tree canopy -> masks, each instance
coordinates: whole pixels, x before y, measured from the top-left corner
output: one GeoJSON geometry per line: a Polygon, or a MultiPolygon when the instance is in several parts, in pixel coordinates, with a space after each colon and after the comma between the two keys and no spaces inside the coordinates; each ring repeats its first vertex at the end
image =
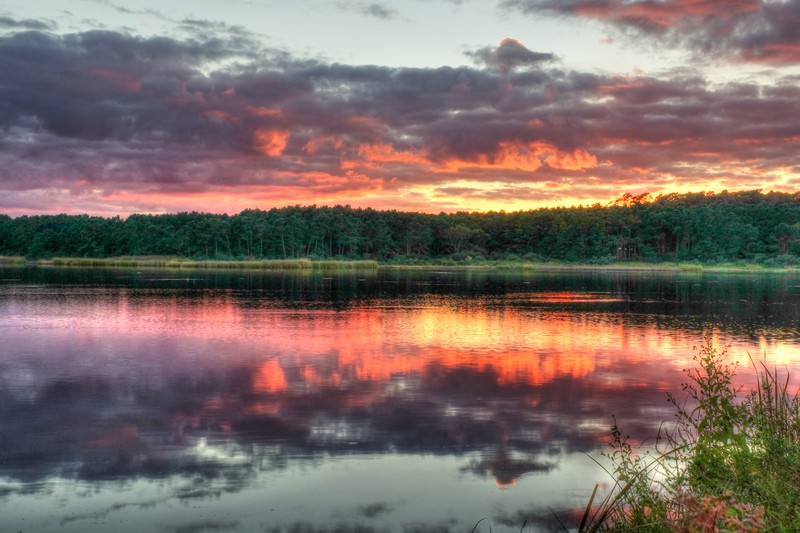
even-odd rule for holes
{"type": "Polygon", "coordinates": [[[371,258],[388,261],[410,261],[449,258],[456,260],[481,259],[553,260],[598,263],[621,261],[749,261],[782,264],[795,263],[800,255],[800,193],[747,191],[739,192],[668,194],[656,196],[626,194],[610,204],[513,212],[430,214],[343,207],[296,206],[263,210],[250,209],[233,216],[193,212],[108,218],[83,215],[42,215],[13,218],[0,214],[0,255],[21,255],[30,258],[73,257],[110,257],[134,255],[164,255],[197,258],[235,259],[256,258],[371,258]]]}

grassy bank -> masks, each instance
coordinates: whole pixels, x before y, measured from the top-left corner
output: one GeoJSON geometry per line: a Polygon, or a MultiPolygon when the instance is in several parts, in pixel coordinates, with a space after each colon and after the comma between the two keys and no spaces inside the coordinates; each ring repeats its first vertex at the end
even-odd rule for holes
{"type": "Polygon", "coordinates": [[[0,256],[0,264],[23,264],[27,261],[24,257],[16,256],[0,256]]]}
{"type": "Polygon", "coordinates": [[[167,267],[190,269],[245,269],[268,270],[375,270],[379,267],[377,261],[371,260],[319,260],[313,261],[309,259],[287,259],[285,260],[252,260],[242,261],[230,260],[226,261],[216,260],[175,260],[169,263],[167,267]]]}
{"type": "Polygon", "coordinates": [[[39,266],[80,267],[98,267],[102,268],[125,267],[153,267],[183,269],[236,269],[269,270],[372,270],[379,268],[376,260],[327,260],[313,261],[309,259],[235,260],[194,260],[174,257],[154,256],[144,256],[142,257],[91,258],[55,258],[48,260],[37,260],[32,263],[39,266]]]}
{"type": "Polygon", "coordinates": [[[530,271],[581,271],[592,272],[603,271],[642,272],[652,271],[661,272],[690,273],[769,273],[800,272],[798,268],[793,266],[785,267],[771,267],[756,263],[732,263],[716,264],[680,263],[666,262],[656,263],[634,262],[622,262],[602,264],[582,263],[570,263],[553,261],[539,262],[492,260],[481,261],[459,262],[446,260],[408,263],[381,263],[379,268],[395,270],[428,270],[432,269],[447,270],[466,270],[489,271],[515,270],[530,271]]]}
{"type": "Polygon", "coordinates": [[[732,384],[736,366],[726,363],[726,351],[717,351],[708,340],[699,350],[696,357],[697,367],[686,372],[688,379],[683,388],[688,397],[685,401],[668,397],[675,409],[676,423],[659,435],[655,449],[646,452],[633,448],[616,424],[612,431],[613,442],[608,456],[614,466],[608,471],[614,480],[613,488],[599,505],[589,504],[579,532],[615,532],[632,531],[655,532],[800,532],[800,398],[788,391],[788,375],[783,375],[759,362],[752,362],[759,377],[756,388],[745,395],[732,384]]]}
{"type": "Polygon", "coordinates": [[[379,262],[375,260],[319,259],[298,258],[294,259],[266,259],[232,260],[194,259],[169,256],[128,256],[107,258],[78,258],[60,257],[27,261],[22,257],[0,257],[0,264],[31,264],[41,266],[87,267],[109,268],[114,267],[142,268],[227,269],[280,270],[374,270],[378,269],[420,271],[435,269],[440,270],[467,271],[579,271],[596,272],[600,271],[643,272],[647,271],[685,273],[767,273],[800,272],[796,266],[782,267],[772,267],[757,263],[728,263],[710,264],[688,263],[648,263],[631,261],[599,264],[546,261],[472,260],[457,261],[446,258],[437,260],[397,262],[379,262]]]}

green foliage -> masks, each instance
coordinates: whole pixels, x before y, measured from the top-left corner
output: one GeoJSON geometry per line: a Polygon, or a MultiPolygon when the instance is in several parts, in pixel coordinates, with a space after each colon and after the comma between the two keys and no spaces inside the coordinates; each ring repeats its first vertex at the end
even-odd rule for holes
{"type": "Polygon", "coordinates": [[[726,350],[718,351],[708,338],[695,355],[696,367],[686,371],[688,380],[683,387],[687,397],[685,403],[669,397],[676,411],[676,424],[659,435],[655,458],[644,452],[640,454],[621,435],[615,420],[611,450],[608,455],[614,466],[611,472],[617,484],[598,507],[588,511],[580,531],[670,531],[692,533],[769,531],[774,532],[800,531],[800,397],[788,393],[788,376],[782,378],[776,369],[770,370],[762,363],[753,365],[758,377],[757,387],[743,398],[733,382],[737,366],[726,362],[726,350]]]}
{"type": "Polygon", "coordinates": [[[800,194],[743,192],[669,194],[656,197],[625,195],[607,206],[543,209],[515,212],[431,214],[335,207],[297,206],[266,210],[249,209],[233,216],[192,212],[162,215],[131,215],[127,219],[68,215],[8,217],[0,214],[0,255],[44,259],[71,257],[94,259],[124,256],[156,256],[200,260],[233,260],[346,259],[412,263],[417,261],[450,260],[471,263],[487,260],[527,260],[598,264],[615,264],[632,262],[761,263],[774,268],[797,265],[800,252],[800,194]]]}

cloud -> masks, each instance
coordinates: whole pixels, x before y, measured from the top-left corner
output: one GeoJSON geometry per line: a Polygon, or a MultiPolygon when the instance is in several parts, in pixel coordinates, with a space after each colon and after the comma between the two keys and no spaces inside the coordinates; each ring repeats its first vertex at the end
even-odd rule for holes
{"type": "MultiPolygon", "coordinates": [[[[0,420],[8,430],[0,436],[0,475],[33,485],[54,476],[97,484],[138,479],[172,479],[167,497],[181,499],[213,497],[244,489],[264,472],[282,468],[290,461],[316,461],[321,456],[359,453],[462,454],[467,450],[481,454],[482,459],[467,463],[462,470],[509,484],[525,474],[552,469],[552,461],[563,451],[592,450],[601,442],[606,428],[588,431],[577,422],[593,415],[574,403],[574,397],[632,419],[641,405],[654,409],[662,403],[648,387],[607,388],[571,375],[576,363],[559,363],[525,353],[510,353],[500,369],[492,355],[473,361],[463,350],[429,349],[413,357],[400,353],[389,361],[381,349],[379,356],[361,352],[356,360],[326,351],[318,353],[313,345],[300,352],[288,351],[261,366],[233,361],[220,368],[218,359],[197,359],[196,345],[174,353],[172,366],[161,368],[157,384],[150,370],[118,376],[119,368],[98,367],[81,377],[48,377],[59,370],[42,359],[26,361],[26,398],[16,397],[9,388],[1,392],[0,420]],[[279,372],[289,387],[274,389],[261,388],[265,371],[279,372]],[[225,453],[204,453],[205,439],[225,449],[225,453]],[[387,384],[403,376],[404,391],[392,391],[387,384]],[[209,479],[201,488],[193,482],[198,472],[209,479]],[[192,380],[186,381],[187,365],[192,368],[192,380]],[[557,420],[542,414],[559,412],[557,420]]],[[[365,518],[379,518],[394,511],[389,503],[369,502],[357,510],[365,518]]],[[[90,343],[62,356],[85,365],[102,346],[90,343]]],[[[143,365],[151,365],[153,354],[164,353],[145,341],[134,349],[143,365]]],[[[11,359],[4,370],[3,379],[21,362],[11,359]]],[[[429,284],[414,297],[428,299],[429,284]]],[[[645,434],[654,433],[658,427],[650,426],[639,428],[645,434]]],[[[676,368],[670,377],[677,379],[682,375],[676,368]]]]}
{"type": "Polygon", "coordinates": [[[699,57],[720,57],[738,61],[786,65],[800,64],[800,0],[773,1],[751,0],[662,0],[504,0],[502,6],[532,15],[545,14],[577,17],[600,21],[619,29],[632,31],[638,37],[651,37],[670,44],[685,47],[699,57]]]}
{"type": "Polygon", "coordinates": [[[86,0],[106,7],[123,14],[130,15],[143,15],[152,17],[163,20],[172,22],[172,20],[161,12],[155,9],[149,8],[138,10],[129,8],[109,0],[86,0]]]}
{"type": "Polygon", "coordinates": [[[45,20],[21,19],[14,19],[4,16],[0,16],[0,31],[5,30],[28,30],[51,31],[57,28],[57,26],[54,22],[45,20]]]}
{"type": "MultiPolygon", "coordinates": [[[[639,328],[662,331],[664,314],[683,303],[668,293],[661,301],[612,298],[615,289],[602,279],[591,286],[605,294],[597,298],[575,298],[576,280],[533,279],[527,286],[499,285],[491,277],[477,277],[465,284],[442,284],[439,273],[407,285],[369,278],[354,284],[322,285],[314,278],[297,279],[293,288],[305,297],[305,307],[342,313],[271,312],[297,303],[286,294],[284,276],[263,276],[252,288],[233,295],[166,290],[186,286],[187,280],[164,280],[161,272],[145,272],[134,283],[140,296],[158,289],[164,307],[180,307],[183,319],[176,326],[167,315],[153,325],[151,297],[111,296],[101,305],[77,295],[54,311],[57,316],[68,305],[74,316],[85,317],[87,331],[102,331],[74,341],[74,332],[52,327],[46,336],[20,319],[9,323],[8,341],[19,349],[6,352],[0,371],[0,477],[47,491],[46,480],[57,477],[98,484],[139,479],[171,479],[163,495],[170,498],[204,498],[239,490],[291,461],[317,461],[320,457],[364,453],[448,454],[464,458],[464,470],[508,483],[526,474],[545,470],[566,451],[591,451],[605,443],[612,413],[628,422],[631,435],[652,436],[671,412],[659,390],[678,390],[684,375],[672,340],[664,347],[664,335],[646,335],[613,343],[596,353],[594,339],[620,326],[619,308],[636,310],[630,319],[639,328]],[[396,301],[420,312],[395,318],[419,332],[435,320],[437,329],[393,345],[391,336],[377,334],[359,310],[376,304],[376,299],[396,301]],[[462,296],[478,291],[509,296],[500,318],[493,298],[461,314],[446,310],[462,296]],[[331,320],[345,331],[362,332],[351,344],[359,349],[330,350],[331,320]],[[491,352],[479,349],[501,318],[503,327],[491,352]],[[253,330],[253,319],[263,325],[260,338],[241,336],[241,328],[253,330]],[[570,312],[586,313],[588,303],[595,310],[592,321],[574,321],[570,312]],[[295,335],[299,320],[318,335],[295,335]],[[453,344],[449,331],[468,331],[453,344]],[[678,360],[665,368],[659,354],[678,360]],[[197,329],[199,321],[217,326],[197,329]]],[[[764,299],[740,311],[758,317],[758,323],[790,328],[793,317],[779,312],[788,297],[771,285],[764,299]]],[[[722,301],[709,298],[696,301],[697,312],[722,316],[720,327],[726,336],[752,316],[725,314],[722,301]]],[[[369,499],[357,512],[378,520],[394,512],[390,503],[369,499]]],[[[29,295],[8,296],[10,305],[39,305],[29,295]]],[[[224,276],[203,282],[202,275],[191,283],[199,288],[226,283],[224,276]]],[[[694,324],[692,336],[702,335],[702,324],[694,324]]],[[[230,283],[240,284],[240,274],[231,274],[230,283]]]]}
{"type": "Polygon", "coordinates": [[[519,40],[508,38],[504,38],[496,48],[486,47],[471,52],[467,52],[466,55],[473,58],[476,63],[485,65],[491,68],[507,73],[515,68],[529,66],[536,66],[544,62],[554,61],[555,57],[552,53],[544,53],[534,52],[525,47],[519,40]]]}
{"type": "Polygon", "coordinates": [[[396,19],[400,14],[396,9],[388,7],[384,4],[380,3],[371,3],[373,4],[364,5],[360,10],[363,14],[384,20],[396,19]]]}
{"type": "Polygon", "coordinates": [[[360,14],[366,16],[385,21],[402,19],[401,13],[396,9],[381,2],[372,2],[374,3],[339,1],[336,5],[343,10],[360,14]]]}
{"type": "Polygon", "coordinates": [[[511,38],[471,53],[477,67],[403,68],[351,65],[295,57],[284,51],[263,47],[247,32],[188,20],[190,37],[142,37],[108,30],[61,35],[29,30],[0,36],[0,70],[15,73],[0,89],[0,179],[4,193],[0,209],[15,213],[49,209],[123,213],[144,209],[192,210],[225,209],[304,203],[389,206],[389,198],[417,209],[518,205],[507,193],[517,189],[533,202],[563,198],[591,202],[618,197],[621,190],[683,190],[713,187],[735,189],[758,180],[760,187],[785,187],[796,171],[796,155],[800,138],[800,97],[795,77],[778,78],[773,84],[731,83],[716,86],[691,70],[655,76],[604,75],[544,67],[554,56],[533,52],[511,38]]]}

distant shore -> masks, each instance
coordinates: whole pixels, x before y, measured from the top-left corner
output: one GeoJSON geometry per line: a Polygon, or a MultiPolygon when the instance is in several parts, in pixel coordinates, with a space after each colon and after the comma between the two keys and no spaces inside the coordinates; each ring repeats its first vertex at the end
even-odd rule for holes
{"type": "Polygon", "coordinates": [[[291,271],[337,270],[348,271],[404,270],[501,271],[603,271],[644,272],[651,271],[687,273],[716,272],[775,273],[800,272],[797,266],[775,268],[748,262],[706,264],[665,262],[651,263],[627,261],[603,264],[579,263],[488,260],[458,261],[447,259],[416,262],[380,262],[376,260],[324,259],[250,259],[240,260],[196,259],[156,256],[138,256],[103,258],[70,258],[28,259],[17,256],[0,256],[0,265],[7,266],[71,267],[88,268],[156,268],[179,269],[291,271]]]}

